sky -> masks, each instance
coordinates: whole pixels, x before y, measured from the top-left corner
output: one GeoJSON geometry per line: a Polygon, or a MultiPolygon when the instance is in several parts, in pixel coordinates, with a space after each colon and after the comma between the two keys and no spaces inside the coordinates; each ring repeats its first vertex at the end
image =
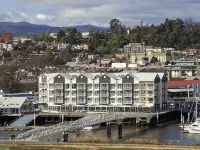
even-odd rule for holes
{"type": "Polygon", "coordinates": [[[89,24],[97,26],[108,27],[111,19],[115,18],[119,19],[122,23],[128,27],[132,27],[139,24],[142,18],[145,24],[158,24],[162,22],[167,18],[172,19],[180,18],[184,20],[184,19],[191,18],[198,21],[200,12],[200,0],[2,0],[3,2],[0,6],[0,22],[23,22],[21,21],[29,22],[35,24],[43,24],[53,26],[63,26],[82,25],[89,24]]]}

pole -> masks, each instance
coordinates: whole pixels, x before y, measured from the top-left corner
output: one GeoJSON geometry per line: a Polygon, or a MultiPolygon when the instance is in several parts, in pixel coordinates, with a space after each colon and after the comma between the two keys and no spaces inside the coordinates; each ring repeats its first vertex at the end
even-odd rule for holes
{"type": "Polygon", "coordinates": [[[60,122],[62,122],[62,118],[61,109],[61,104],[60,106],[60,122]]]}
{"type": "Polygon", "coordinates": [[[64,121],[64,114],[62,114],[62,124],[64,121]]]}
{"type": "Polygon", "coordinates": [[[159,116],[158,111],[157,113],[157,124],[158,126],[159,116]]]}
{"type": "Polygon", "coordinates": [[[181,107],[181,125],[183,123],[182,116],[182,104],[181,107]]]}
{"type": "Polygon", "coordinates": [[[196,120],[198,116],[198,111],[197,108],[198,110],[197,103],[197,96],[196,99],[196,120]]]}
{"type": "Polygon", "coordinates": [[[183,132],[184,130],[184,115],[183,117],[183,132]]]}
{"type": "Polygon", "coordinates": [[[198,88],[199,88],[197,83],[197,88],[197,89],[195,97],[196,101],[196,120],[197,118],[198,112],[197,108],[198,110],[197,103],[197,98],[199,89],[198,88]]]}
{"type": "Polygon", "coordinates": [[[35,120],[36,118],[35,113],[34,112],[34,128],[36,124],[35,120]]]}

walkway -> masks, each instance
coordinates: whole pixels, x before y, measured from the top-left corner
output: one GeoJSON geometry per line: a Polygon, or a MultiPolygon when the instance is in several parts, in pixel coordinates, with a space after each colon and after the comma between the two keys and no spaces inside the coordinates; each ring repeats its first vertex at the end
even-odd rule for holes
{"type": "Polygon", "coordinates": [[[80,130],[85,127],[94,125],[106,122],[108,122],[116,120],[122,120],[128,118],[146,118],[148,122],[149,122],[152,117],[153,116],[157,114],[153,113],[140,113],[142,112],[127,113],[115,112],[117,113],[113,113],[99,114],[89,115],[85,117],[75,121],[59,123],[59,124],[47,127],[33,129],[24,133],[18,135],[17,139],[19,140],[22,139],[37,140],[43,137],[49,136],[54,134],[61,133],[65,131],[73,131],[80,130]]]}
{"type": "MultiPolygon", "coordinates": [[[[25,126],[29,123],[34,120],[34,114],[28,114],[30,115],[25,115],[19,118],[13,122],[10,126],[25,126]]],[[[38,115],[35,115],[36,119],[38,115]]]]}

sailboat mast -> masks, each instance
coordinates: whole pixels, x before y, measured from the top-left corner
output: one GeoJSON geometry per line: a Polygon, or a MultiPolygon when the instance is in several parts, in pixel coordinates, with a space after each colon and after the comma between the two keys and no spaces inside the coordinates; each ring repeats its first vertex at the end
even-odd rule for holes
{"type": "Polygon", "coordinates": [[[197,83],[197,88],[196,99],[196,120],[198,116],[198,110],[197,109],[198,109],[197,105],[197,101],[198,91],[198,85],[197,83]]]}

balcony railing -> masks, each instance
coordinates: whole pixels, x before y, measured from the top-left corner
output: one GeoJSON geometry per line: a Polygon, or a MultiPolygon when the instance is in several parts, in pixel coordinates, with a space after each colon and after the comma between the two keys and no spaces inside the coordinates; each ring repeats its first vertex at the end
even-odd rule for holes
{"type": "Polygon", "coordinates": [[[122,96],[127,97],[132,97],[132,94],[125,94],[122,96]]]}
{"type": "Polygon", "coordinates": [[[63,96],[63,93],[55,93],[55,96],[63,96]]]}
{"type": "Polygon", "coordinates": [[[55,89],[63,89],[63,86],[54,86],[55,89]]]}
{"type": "Polygon", "coordinates": [[[78,94],[78,96],[85,97],[87,95],[85,94],[78,94]]]}
{"type": "Polygon", "coordinates": [[[108,97],[108,94],[102,94],[99,96],[104,97],[108,97]]]}

